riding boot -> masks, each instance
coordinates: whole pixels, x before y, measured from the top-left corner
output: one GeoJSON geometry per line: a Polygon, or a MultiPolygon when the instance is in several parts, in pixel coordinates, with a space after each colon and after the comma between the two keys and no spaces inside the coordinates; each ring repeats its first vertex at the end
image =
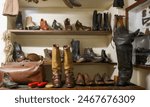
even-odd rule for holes
{"type": "Polygon", "coordinates": [[[93,28],[92,26],[93,31],[97,31],[98,29],[97,14],[97,10],[94,10],[93,15],[93,28]]]}
{"type": "Polygon", "coordinates": [[[23,30],[23,28],[22,15],[20,11],[19,11],[16,21],[16,29],[23,30]]]}
{"type": "Polygon", "coordinates": [[[137,32],[131,33],[129,34],[126,28],[124,27],[122,19],[121,20],[119,19],[117,23],[118,24],[120,24],[119,28],[117,24],[118,29],[117,27],[114,33],[114,37],[113,39],[114,41],[116,46],[117,58],[118,62],[119,78],[118,85],[123,86],[129,85],[130,80],[132,76],[133,69],[132,60],[132,42],[133,42],[135,37],[138,36],[139,30],[135,31],[137,32]]]}
{"type": "Polygon", "coordinates": [[[74,87],[75,83],[75,80],[73,70],[73,66],[72,55],[70,49],[71,48],[67,45],[63,47],[64,55],[64,67],[65,79],[65,83],[66,87],[70,88],[74,87]]]}
{"type": "Polygon", "coordinates": [[[102,29],[102,14],[100,13],[98,13],[97,18],[98,26],[98,30],[101,31],[102,29]]]}
{"type": "Polygon", "coordinates": [[[55,88],[58,88],[62,86],[61,79],[61,72],[62,74],[61,69],[61,60],[59,46],[55,44],[54,43],[52,50],[52,83],[55,88]]]}

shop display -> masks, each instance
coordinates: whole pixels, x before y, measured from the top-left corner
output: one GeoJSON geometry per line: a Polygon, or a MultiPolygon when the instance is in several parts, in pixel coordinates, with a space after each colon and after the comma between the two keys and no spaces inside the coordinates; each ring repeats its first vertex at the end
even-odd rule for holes
{"type": "Polygon", "coordinates": [[[113,40],[114,40],[116,46],[117,58],[118,62],[119,78],[118,85],[124,86],[129,85],[130,80],[132,76],[133,69],[132,60],[132,52],[133,46],[132,48],[132,43],[137,35],[138,35],[139,31],[139,29],[133,33],[131,33],[129,34],[123,23],[123,18],[122,16],[118,16],[116,15],[115,17],[116,23],[115,23],[117,27],[115,31],[114,32],[114,36],[113,40]]]}

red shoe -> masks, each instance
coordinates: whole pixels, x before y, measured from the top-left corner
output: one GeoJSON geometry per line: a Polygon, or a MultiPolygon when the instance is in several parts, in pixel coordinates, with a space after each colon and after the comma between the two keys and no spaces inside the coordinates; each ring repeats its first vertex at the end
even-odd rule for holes
{"type": "Polygon", "coordinates": [[[45,86],[48,82],[40,82],[40,83],[36,85],[40,88],[44,88],[45,86]]]}
{"type": "Polygon", "coordinates": [[[33,82],[28,84],[29,87],[33,88],[37,87],[40,82],[33,82]]]}

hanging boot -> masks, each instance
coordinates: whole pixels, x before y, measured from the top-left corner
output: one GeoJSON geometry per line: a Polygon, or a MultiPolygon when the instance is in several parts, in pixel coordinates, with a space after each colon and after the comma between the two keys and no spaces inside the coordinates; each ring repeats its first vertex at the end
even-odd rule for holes
{"type": "Polygon", "coordinates": [[[61,60],[59,46],[55,44],[54,43],[52,50],[52,81],[53,87],[58,88],[60,88],[62,86],[61,75],[62,71],[61,73],[61,60]]]}
{"type": "Polygon", "coordinates": [[[118,28],[117,27],[114,33],[114,37],[113,39],[115,43],[116,47],[117,57],[118,62],[119,78],[118,85],[123,86],[129,85],[130,80],[132,76],[133,69],[132,60],[132,42],[133,42],[135,37],[138,35],[139,31],[138,29],[136,32],[129,34],[127,30],[124,26],[122,22],[122,21],[117,22],[120,23],[121,27],[120,25],[118,28]]]}
{"type": "Polygon", "coordinates": [[[73,70],[73,66],[72,55],[70,49],[70,47],[66,45],[66,46],[63,47],[64,55],[64,65],[65,79],[65,83],[66,87],[71,88],[75,86],[75,80],[73,70]]]}
{"type": "Polygon", "coordinates": [[[25,29],[30,30],[40,30],[40,27],[35,25],[36,24],[32,21],[32,17],[31,16],[27,16],[29,17],[26,17],[26,25],[25,29]]]}
{"type": "Polygon", "coordinates": [[[20,11],[19,11],[16,21],[16,29],[23,30],[22,15],[20,11]]]}
{"type": "Polygon", "coordinates": [[[93,26],[92,29],[93,31],[97,31],[98,29],[97,14],[97,10],[94,10],[93,15],[93,23],[92,21],[93,26]]]}
{"type": "Polygon", "coordinates": [[[97,17],[98,29],[100,32],[102,29],[102,14],[100,13],[98,13],[97,17]]]}

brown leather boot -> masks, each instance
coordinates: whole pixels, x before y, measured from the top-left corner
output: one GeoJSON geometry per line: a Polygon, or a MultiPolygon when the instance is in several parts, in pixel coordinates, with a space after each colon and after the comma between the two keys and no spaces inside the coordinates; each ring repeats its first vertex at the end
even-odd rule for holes
{"type": "Polygon", "coordinates": [[[94,85],[94,81],[92,80],[91,80],[90,76],[86,73],[85,75],[84,73],[84,78],[86,86],[90,86],[94,85]]]}
{"type": "Polygon", "coordinates": [[[78,19],[75,24],[76,29],[78,32],[78,30],[91,31],[91,27],[89,27],[82,25],[82,24],[78,19]]]}
{"type": "Polygon", "coordinates": [[[76,84],[79,85],[84,86],[85,85],[84,76],[83,74],[79,73],[78,74],[76,78],[76,84]]]}
{"type": "Polygon", "coordinates": [[[40,25],[40,29],[45,30],[49,30],[49,28],[46,20],[42,19],[41,18],[40,25]]]}
{"type": "Polygon", "coordinates": [[[58,88],[62,86],[61,79],[61,60],[59,46],[55,44],[54,43],[52,50],[52,76],[53,74],[52,79],[52,83],[55,88],[58,88]]]}
{"type": "Polygon", "coordinates": [[[75,86],[75,81],[73,71],[73,64],[72,57],[70,49],[71,48],[67,45],[63,47],[64,55],[64,65],[65,79],[65,83],[66,87],[71,88],[75,86]]]}

